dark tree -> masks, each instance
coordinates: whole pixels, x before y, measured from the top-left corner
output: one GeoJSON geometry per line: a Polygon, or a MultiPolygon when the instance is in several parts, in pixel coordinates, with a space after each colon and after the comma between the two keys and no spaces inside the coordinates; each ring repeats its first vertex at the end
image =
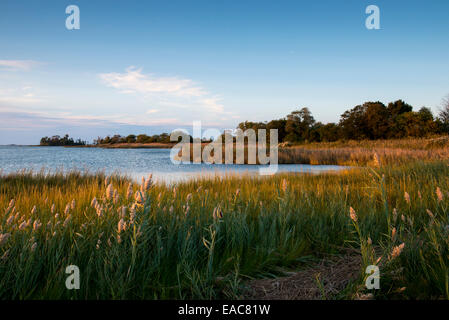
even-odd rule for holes
{"type": "Polygon", "coordinates": [[[41,138],[40,143],[41,146],[80,146],[85,145],[88,143],[85,141],[81,141],[83,140],[79,139],[78,138],[76,142],[72,137],[71,139],[67,133],[62,139],[59,135],[56,135],[49,138],[50,137],[45,137],[41,138]]]}
{"type": "Polygon", "coordinates": [[[285,139],[290,142],[300,142],[309,140],[311,131],[314,124],[315,124],[315,120],[312,115],[308,108],[303,108],[300,110],[294,111],[287,116],[286,125],[285,127],[286,135],[285,139]]]}

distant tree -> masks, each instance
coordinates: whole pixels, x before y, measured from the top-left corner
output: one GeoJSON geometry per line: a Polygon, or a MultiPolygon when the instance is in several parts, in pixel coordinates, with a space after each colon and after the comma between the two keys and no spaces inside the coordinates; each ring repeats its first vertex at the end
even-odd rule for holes
{"type": "Polygon", "coordinates": [[[449,94],[447,97],[443,99],[442,107],[438,115],[438,119],[440,122],[441,131],[445,133],[449,134],[449,94]]]}
{"type": "Polygon", "coordinates": [[[119,135],[115,135],[111,138],[110,142],[111,144],[115,144],[123,142],[122,141],[122,137],[119,135]]]}
{"type": "Polygon", "coordinates": [[[145,134],[141,134],[137,136],[136,142],[139,143],[146,143],[149,137],[145,134]]]}
{"type": "Polygon", "coordinates": [[[40,143],[41,146],[78,146],[85,145],[88,143],[78,138],[76,142],[72,137],[71,139],[67,133],[62,139],[59,135],[52,136],[51,138],[47,137],[45,137],[41,138],[40,143]]]}
{"type": "Polygon", "coordinates": [[[93,144],[98,145],[103,143],[103,138],[99,136],[98,135],[97,139],[94,139],[93,144]]]}
{"type": "Polygon", "coordinates": [[[389,103],[387,107],[388,113],[389,111],[388,132],[385,138],[402,138],[405,134],[402,128],[400,128],[398,121],[400,116],[405,113],[413,111],[413,107],[402,100],[397,100],[397,101],[389,103]]]}
{"type": "Polygon", "coordinates": [[[419,117],[422,122],[430,122],[434,120],[433,114],[430,108],[424,107],[422,107],[418,112],[419,117]]]}
{"type": "Polygon", "coordinates": [[[390,102],[387,107],[387,109],[391,117],[395,117],[399,115],[407,112],[411,112],[413,109],[413,107],[402,100],[398,100],[394,102],[390,102]]]}
{"type": "MultiPolygon", "coordinates": [[[[344,138],[349,139],[357,139],[355,140],[364,139],[382,139],[387,137],[390,127],[390,113],[388,108],[381,102],[377,101],[378,102],[367,102],[352,109],[345,112],[341,117],[339,125],[342,129],[342,134],[344,138]]],[[[394,113],[398,113],[397,109],[390,108],[394,113]]]]}
{"type": "Polygon", "coordinates": [[[277,129],[278,131],[278,140],[279,142],[283,142],[284,141],[287,134],[286,131],[286,124],[287,120],[285,119],[280,119],[278,120],[273,120],[267,123],[266,126],[267,131],[267,135],[269,135],[271,129],[277,129]]]}
{"type": "MultiPolygon", "coordinates": [[[[193,137],[184,131],[180,130],[178,131],[174,131],[173,134],[178,135],[178,139],[174,142],[181,142],[183,140],[190,141],[188,142],[193,142],[193,137]]],[[[172,142],[174,141],[170,141],[168,142],[172,142]]]]}
{"type": "Polygon", "coordinates": [[[423,137],[438,133],[438,124],[434,120],[433,115],[429,108],[422,107],[418,112],[411,111],[401,114],[398,118],[397,122],[397,126],[402,133],[404,134],[400,137],[423,137]]]}
{"type": "Polygon", "coordinates": [[[165,143],[170,143],[170,135],[167,133],[161,133],[163,134],[159,135],[159,141],[156,142],[165,143]]]}
{"type": "MultiPolygon", "coordinates": [[[[449,96],[444,100],[442,109],[436,119],[429,108],[423,107],[417,112],[413,111],[413,107],[402,100],[391,102],[386,106],[381,102],[366,102],[344,112],[341,116],[338,124],[332,123],[324,124],[316,121],[307,107],[292,112],[284,118],[267,122],[259,122],[245,121],[238,124],[237,128],[244,131],[251,129],[255,131],[257,137],[260,129],[266,129],[269,136],[271,129],[278,129],[278,142],[294,142],[335,141],[343,139],[352,139],[356,140],[365,139],[384,139],[408,137],[423,137],[440,133],[449,133],[449,96]]],[[[170,135],[166,133],[149,136],[145,134],[123,136],[117,135],[96,139],[93,143],[100,144],[125,143],[170,143],[170,135]]],[[[58,136],[41,138],[41,144],[46,145],[73,144],[83,143],[79,138],[76,142],[66,134],[62,139],[58,136]]],[[[190,141],[196,141],[202,139],[194,138],[190,136],[190,141]]],[[[205,143],[208,139],[203,139],[205,143]]]]}
{"type": "Polygon", "coordinates": [[[130,136],[129,134],[126,138],[126,142],[129,143],[135,143],[136,141],[136,136],[132,134],[130,136]]]}
{"type": "Polygon", "coordinates": [[[365,109],[364,117],[363,130],[366,137],[373,140],[386,138],[388,132],[389,126],[389,113],[386,106],[382,102],[376,101],[378,102],[368,102],[363,105],[365,109]]]}
{"type": "Polygon", "coordinates": [[[342,137],[346,139],[352,139],[357,140],[364,139],[368,138],[365,133],[365,121],[364,116],[366,108],[362,105],[358,105],[352,109],[344,112],[341,116],[339,124],[341,128],[342,137]]]}
{"type": "Polygon", "coordinates": [[[299,110],[294,111],[287,116],[286,125],[285,127],[286,135],[285,139],[290,142],[300,142],[304,141],[309,140],[311,131],[314,124],[315,124],[315,120],[312,115],[309,109],[305,107],[299,110]]]}
{"type": "Polygon", "coordinates": [[[319,139],[315,141],[332,142],[341,139],[341,127],[334,123],[323,124],[319,123],[317,126],[316,131],[318,133],[319,139]]]}

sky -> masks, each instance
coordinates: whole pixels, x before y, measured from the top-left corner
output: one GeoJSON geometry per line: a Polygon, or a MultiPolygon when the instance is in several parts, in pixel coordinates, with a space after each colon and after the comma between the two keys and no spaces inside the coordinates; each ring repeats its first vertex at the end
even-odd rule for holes
{"type": "Polygon", "coordinates": [[[0,5],[0,144],[38,144],[41,137],[67,133],[74,137],[91,141],[96,137],[117,134],[154,134],[184,128],[192,132],[192,121],[201,121],[203,128],[235,128],[239,122],[278,119],[299,108],[308,107],[319,122],[337,122],[344,111],[367,101],[390,102],[401,98],[418,109],[426,105],[437,113],[442,100],[449,92],[449,0],[416,1],[342,0],[291,1],[235,0],[130,1],[70,0],[45,1],[1,0],[0,5]],[[380,29],[366,29],[365,21],[369,15],[365,12],[367,5],[377,5],[380,11],[380,29]],[[80,30],[66,29],[68,5],[78,5],[80,12],[80,30]]]}

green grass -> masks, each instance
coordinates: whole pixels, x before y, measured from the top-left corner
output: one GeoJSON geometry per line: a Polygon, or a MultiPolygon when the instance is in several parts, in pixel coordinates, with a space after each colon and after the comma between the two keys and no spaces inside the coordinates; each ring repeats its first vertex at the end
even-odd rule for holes
{"type": "MultiPolygon", "coordinates": [[[[198,299],[241,298],[246,280],[258,277],[279,276],[282,269],[296,269],[327,254],[340,254],[345,247],[359,248],[362,256],[361,277],[345,291],[344,298],[353,298],[356,293],[367,292],[364,288],[364,268],[380,257],[381,289],[373,292],[378,299],[448,299],[449,237],[448,207],[449,169],[447,162],[415,163],[373,169],[367,168],[319,175],[287,174],[264,178],[249,177],[191,181],[177,185],[176,190],[162,185],[153,185],[146,194],[146,200],[138,205],[134,223],[130,222],[130,208],[135,202],[134,196],[127,199],[128,179],[116,176],[110,179],[119,196],[108,200],[104,175],[77,173],[51,175],[43,172],[36,175],[26,172],[0,176],[0,234],[11,234],[0,247],[0,299],[198,299]],[[69,265],[78,265],[81,273],[81,290],[67,290],[65,268],[69,265]],[[123,218],[128,227],[118,234],[118,224],[121,218],[122,206],[128,207],[123,218]],[[405,247],[397,258],[390,259],[393,248],[405,242],[405,247]],[[102,217],[90,203],[95,196],[102,209],[102,217]],[[355,208],[357,222],[350,220],[349,207],[355,208]],[[224,216],[214,218],[213,213],[218,206],[224,216]],[[42,226],[33,231],[33,224],[37,219],[42,226]],[[436,193],[438,187],[444,198],[439,200],[436,193]],[[404,191],[410,195],[410,204],[404,197],[404,191]],[[14,208],[8,206],[11,199],[15,199],[14,208]],[[75,203],[73,208],[66,209],[73,199],[75,203]],[[430,210],[435,218],[430,217],[426,210],[430,210]],[[393,227],[397,233],[392,237],[393,227]]],[[[133,184],[133,194],[141,187],[133,184]]]]}

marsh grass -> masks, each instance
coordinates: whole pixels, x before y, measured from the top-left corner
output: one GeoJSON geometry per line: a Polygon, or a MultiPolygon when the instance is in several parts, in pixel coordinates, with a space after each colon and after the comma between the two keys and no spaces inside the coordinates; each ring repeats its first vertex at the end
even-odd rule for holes
{"type": "Polygon", "coordinates": [[[192,180],[171,186],[143,183],[143,187],[126,178],[75,172],[54,174],[24,172],[0,176],[0,233],[6,238],[0,241],[0,299],[198,299],[241,298],[246,281],[255,278],[280,276],[287,270],[294,270],[328,254],[339,254],[346,248],[355,248],[362,254],[361,277],[344,292],[344,298],[353,298],[364,291],[364,266],[377,263],[381,270],[381,289],[374,292],[377,298],[411,298],[448,299],[449,235],[448,207],[449,169],[447,162],[416,162],[401,165],[348,170],[335,174],[282,174],[262,179],[250,176],[192,180]],[[65,267],[77,264],[81,273],[81,290],[67,290],[65,286],[65,267]],[[350,207],[354,210],[358,221],[351,220],[350,207]],[[410,201],[404,200],[404,191],[410,195],[410,201]]]}
{"type": "MultiPolygon", "coordinates": [[[[355,141],[355,140],[331,142],[307,143],[286,147],[284,143],[279,145],[278,154],[278,164],[284,164],[338,165],[351,166],[376,166],[373,155],[377,154],[379,162],[385,165],[402,165],[416,161],[443,161],[449,158],[449,136],[441,136],[434,138],[415,138],[384,140],[369,140],[355,141]]],[[[237,163],[237,149],[242,157],[242,163],[248,164],[249,160],[248,149],[248,145],[245,140],[245,144],[243,148],[233,144],[232,153],[232,163],[237,163]]],[[[204,157],[201,153],[199,158],[194,159],[193,148],[191,145],[190,150],[190,161],[203,162],[216,162],[219,160],[214,158],[214,151],[212,151],[210,157],[204,157]]],[[[226,159],[226,149],[223,145],[221,152],[221,163],[225,163],[226,159]]],[[[254,161],[249,164],[267,163],[260,160],[256,154],[257,152],[253,150],[255,157],[254,161]]],[[[182,149],[178,154],[178,161],[182,156],[182,149]]],[[[204,150],[207,144],[201,144],[201,150],[204,150]]],[[[269,153],[269,147],[267,147],[267,153],[269,153]]]]}
{"type": "Polygon", "coordinates": [[[279,148],[279,163],[288,164],[294,163],[320,165],[339,165],[362,166],[376,166],[372,155],[377,153],[379,161],[385,165],[403,165],[415,161],[441,161],[449,158],[449,137],[444,136],[436,138],[406,139],[389,140],[343,141],[331,142],[309,143],[286,148],[279,148]]]}

